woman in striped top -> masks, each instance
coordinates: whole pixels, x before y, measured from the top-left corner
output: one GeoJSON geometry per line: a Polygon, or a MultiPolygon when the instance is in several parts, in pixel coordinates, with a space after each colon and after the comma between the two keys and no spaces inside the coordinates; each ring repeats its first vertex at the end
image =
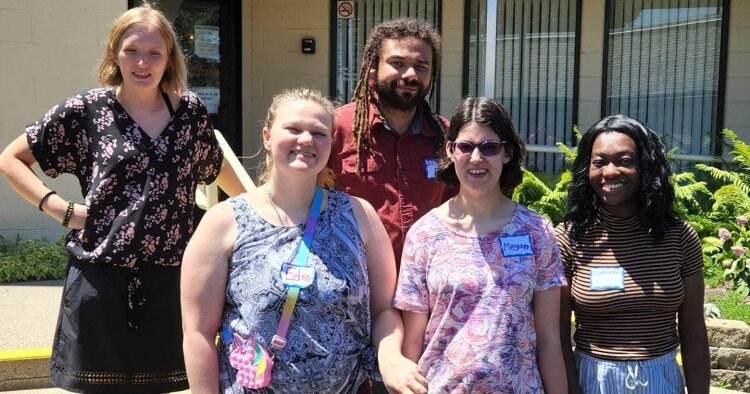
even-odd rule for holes
{"type": "Polygon", "coordinates": [[[678,345],[681,349],[687,386],[689,393],[709,393],[709,356],[705,324],[703,318],[703,265],[700,241],[690,225],[679,220],[673,210],[674,190],[669,181],[670,169],[665,157],[663,145],[654,131],[637,120],[621,114],[603,118],[582,136],[573,166],[573,179],[569,190],[568,211],[563,222],[555,229],[569,286],[563,288],[561,296],[561,317],[563,347],[571,393],[684,393],[685,384],[675,358],[678,345]],[[570,345],[570,311],[576,311],[575,354],[570,345]]]}

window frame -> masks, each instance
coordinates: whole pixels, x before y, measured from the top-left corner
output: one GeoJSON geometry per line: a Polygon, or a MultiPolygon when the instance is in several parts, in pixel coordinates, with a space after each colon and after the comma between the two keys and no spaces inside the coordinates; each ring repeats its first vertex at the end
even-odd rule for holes
{"type": "MultiPolygon", "coordinates": [[[[726,73],[728,53],[728,44],[730,0],[721,0],[722,4],[722,14],[721,29],[719,51],[720,49],[717,82],[717,86],[716,121],[713,127],[716,134],[714,137],[713,150],[709,155],[687,154],[678,154],[672,155],[677,159],[690,161],[713,162],[723,154],[723,145],[724,111],[726,95],[726,73]]],[[[603,42],[602,73],[600,118],[607,116],[607,98],[609,50],[609,27],[612,22],[610,16],[614,0],[606,0],[605,5],[605,19],[603,29],[603,42]]],[[[656,130],[661,136],[662,130],[656,130]]]]}
{"type": "MultiPolygon", "coordinates": [[[[581,28],[581,21],[583,2],[582,0],[573,0],[576,8],[574,15],[575,19],[574,32],[575,36],[573,48],[573,59],[571,83],[572,84],[571,109],[570,113],[565,115],[565,119],[570,119],[571,130],[564,130],[564,138],[555,142],[562,142],[569,146],[576,146],[577,142],[573,127],[578,127],[580,82],[581,28]]],[[[462,97],[467,97],[470,93],[469,79],[470,67],[470,53],[469,53],[471,34],[472,3],[479,2],[475,0],[465,0],[464,3],[463,33],[464,52],[462,70],[462,97]]],[[[556,145],[538,144],[526,144],[526,151],[538,154],[562,154],[556,145]]],[[[560,172],[565,165],[564,164],[554,170],[556,172],[560,172]]],[[[495,0],[496,4],[504,0],[495,0]]],[[[487,3],[494,0],[486,0],[487,3]]],[[[485,19],[489,16],[485,14],[485,19]]],[[[520,127],[517,123],[515,127],[520,127]]]]}
{"type": "MultiPolygon", "coordinates": [[[[338,49],[338,19],[337,12],[338,2],[335,0],[329,2],[330,25],[329,32],[329,43],[330,47],[329,56],[329,77],[328,96],[338,101],[337,93],[337,82],[338,72],[337,68],[338,56],[337,57],[338,49]]],[[[418,1],[434,1],[436,20],[433,24],[443,39],[442,21],[443,17],[442,11],[443,5],[443,0],[415,0],[418,1]]],[[[440,86],[440,79],[432,83],[433,89],[435,89],[434,102],[430,102],[430,107],[434,113],[439,113],[441,91],[440,86]]],[[[360,55],[355,59],[357,66],[355,71],[358,80],[358,75],[361,65],[361,50],[359,50],[360,55]]],[[[363,39],[360,49],[363,49],[371,32],[371,29],[363,33],[363,39]]],[[[355,8],[361,6],[367,0],[355,1],[355,8]]],[[[441,60],[441,73],[437,76],[441,79],[445,56],[441,60]]],[[[351,97],[345,101],[351,102],[351,97]]],[[[443,52],[445,51],[444,42],[443,43],[443,52]]],[[[356,86],[357,80],[352,85],[356,86]]],[[[374,22],[373,26],[378,24],[374,22]]],[[[409,16],[407,15],[398,15],[401,16],[409,16]]],[[[428,23],[432,23],[428,19],[428,23]]],[[[387,20],[383,19],[381,22],[387,20]]]]}

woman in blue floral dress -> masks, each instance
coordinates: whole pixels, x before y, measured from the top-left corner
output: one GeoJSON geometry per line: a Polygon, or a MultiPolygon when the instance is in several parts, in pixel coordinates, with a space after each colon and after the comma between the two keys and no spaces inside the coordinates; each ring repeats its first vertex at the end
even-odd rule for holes
{"type": "Polygon", "coordinates": [[[179,283],[181,258],[194,227],[193,210],[196,184],[217,180],[232,195],[242,190],[231,174],[220,175],[223,158],[205,107],[196,95],[186,90],[186,64],[172,28],[162,13],[146,5],[126,11],[113,22],[109,32],[108,43],[98,69],[98,80],[104,87],[85,91],[56,105],[38,121],[28,126],[24,135],[12,142],[0,156],[0,170],[20,195],[71,230],[65,244],[70,255],[51,360],[52,385],[71,390],[89,392],[167,392],[188,388],[181,346],[181,317],[179,303],[179,283]],[[48,177],[71,174],[77,178],[83,197],[82,203],[68,201],[44,185],[31,169],[37,163],[48,177]]]}
{"type": "MultiPolygon", "coordinates": [[[[384,384],[393,392],[425,393],[424,381],[415,364],[401,355],[402,323],[400,314],[391,305],[396,282],[394,257],[387,234],[375,211],[368,202],[336,190],[322,188],[331,184],[330,170],[326,168],[332,145],[333,105],[317,91],[299,88],[282,92],[275,97],[269,109],[263,136],[269,167],[258,188],[221,203],[209,210],[189,243],[183,265],[182,288],[185,356],[191,390],[202,393],[355,393],[372,368],[375,347],[384,384]],[[246,382],[248,364],[237,362],[238,352],[249,342],[265,347],[275,355],[269,384],[262,388],[246,382]],[[300,291],[285,334],[279,329],[286,301],[294,291],[300,291]],[[293,267],[310,273],[302,285],[288,282],[293,267]],[[310,250],[305,264],[297,264],[296,255],[308,243],[310,250]],[[310,211],[316,193],[322,195],[320,208],[310,211]],[[302,241],[307,226],[314,226],[311,241],[302,241]],[[318,213],[317,225],[304,224],[318,213]],[[287,339],[280,348],[275,333],[287,339]],[[215,341],[218,330],[223,333],[218,347],[215,341]]],[[[259,362],[250,373],[268,371],[268,363],[259,362]]]]}

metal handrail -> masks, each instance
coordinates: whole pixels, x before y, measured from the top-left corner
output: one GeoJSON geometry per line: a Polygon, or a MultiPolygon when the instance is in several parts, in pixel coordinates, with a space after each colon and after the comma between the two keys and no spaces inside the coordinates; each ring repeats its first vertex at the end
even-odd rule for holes
{"type": "MultiPolygon", "coordinates": [[[[706,155],[677,154],[673,154],[669,156],[675,160],[681,160],[697,162],[721,162],[721,158],[716,156],[706,155]]],[[[544,145],[528,144],[525,149],[530,152],[541,153],[562,153],[559,147],[555,145],[544,145]]],[[[570,149],[574,149],[576,147],[569,147],[570,149]]]]}

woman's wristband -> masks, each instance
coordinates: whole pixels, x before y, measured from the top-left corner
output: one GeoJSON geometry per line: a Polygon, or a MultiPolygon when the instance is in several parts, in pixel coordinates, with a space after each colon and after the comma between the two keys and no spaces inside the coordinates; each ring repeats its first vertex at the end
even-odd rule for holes
{"type": "Polygon", "coordinates": [[[66,210],[62,223],[63,228],[64,227],[68,227],[68,225],[73,213],[75,203],[73,201],[69,201],[66,210]]]}
{"type": "Polygon", "coordinates": [[[43,206],[43,205],[49,197],[56,193],[56,191],[52,190],[51,191],[44,195],[41,199],[38,205],[39,212],[40,211],[44,211],[43,206]]]}

